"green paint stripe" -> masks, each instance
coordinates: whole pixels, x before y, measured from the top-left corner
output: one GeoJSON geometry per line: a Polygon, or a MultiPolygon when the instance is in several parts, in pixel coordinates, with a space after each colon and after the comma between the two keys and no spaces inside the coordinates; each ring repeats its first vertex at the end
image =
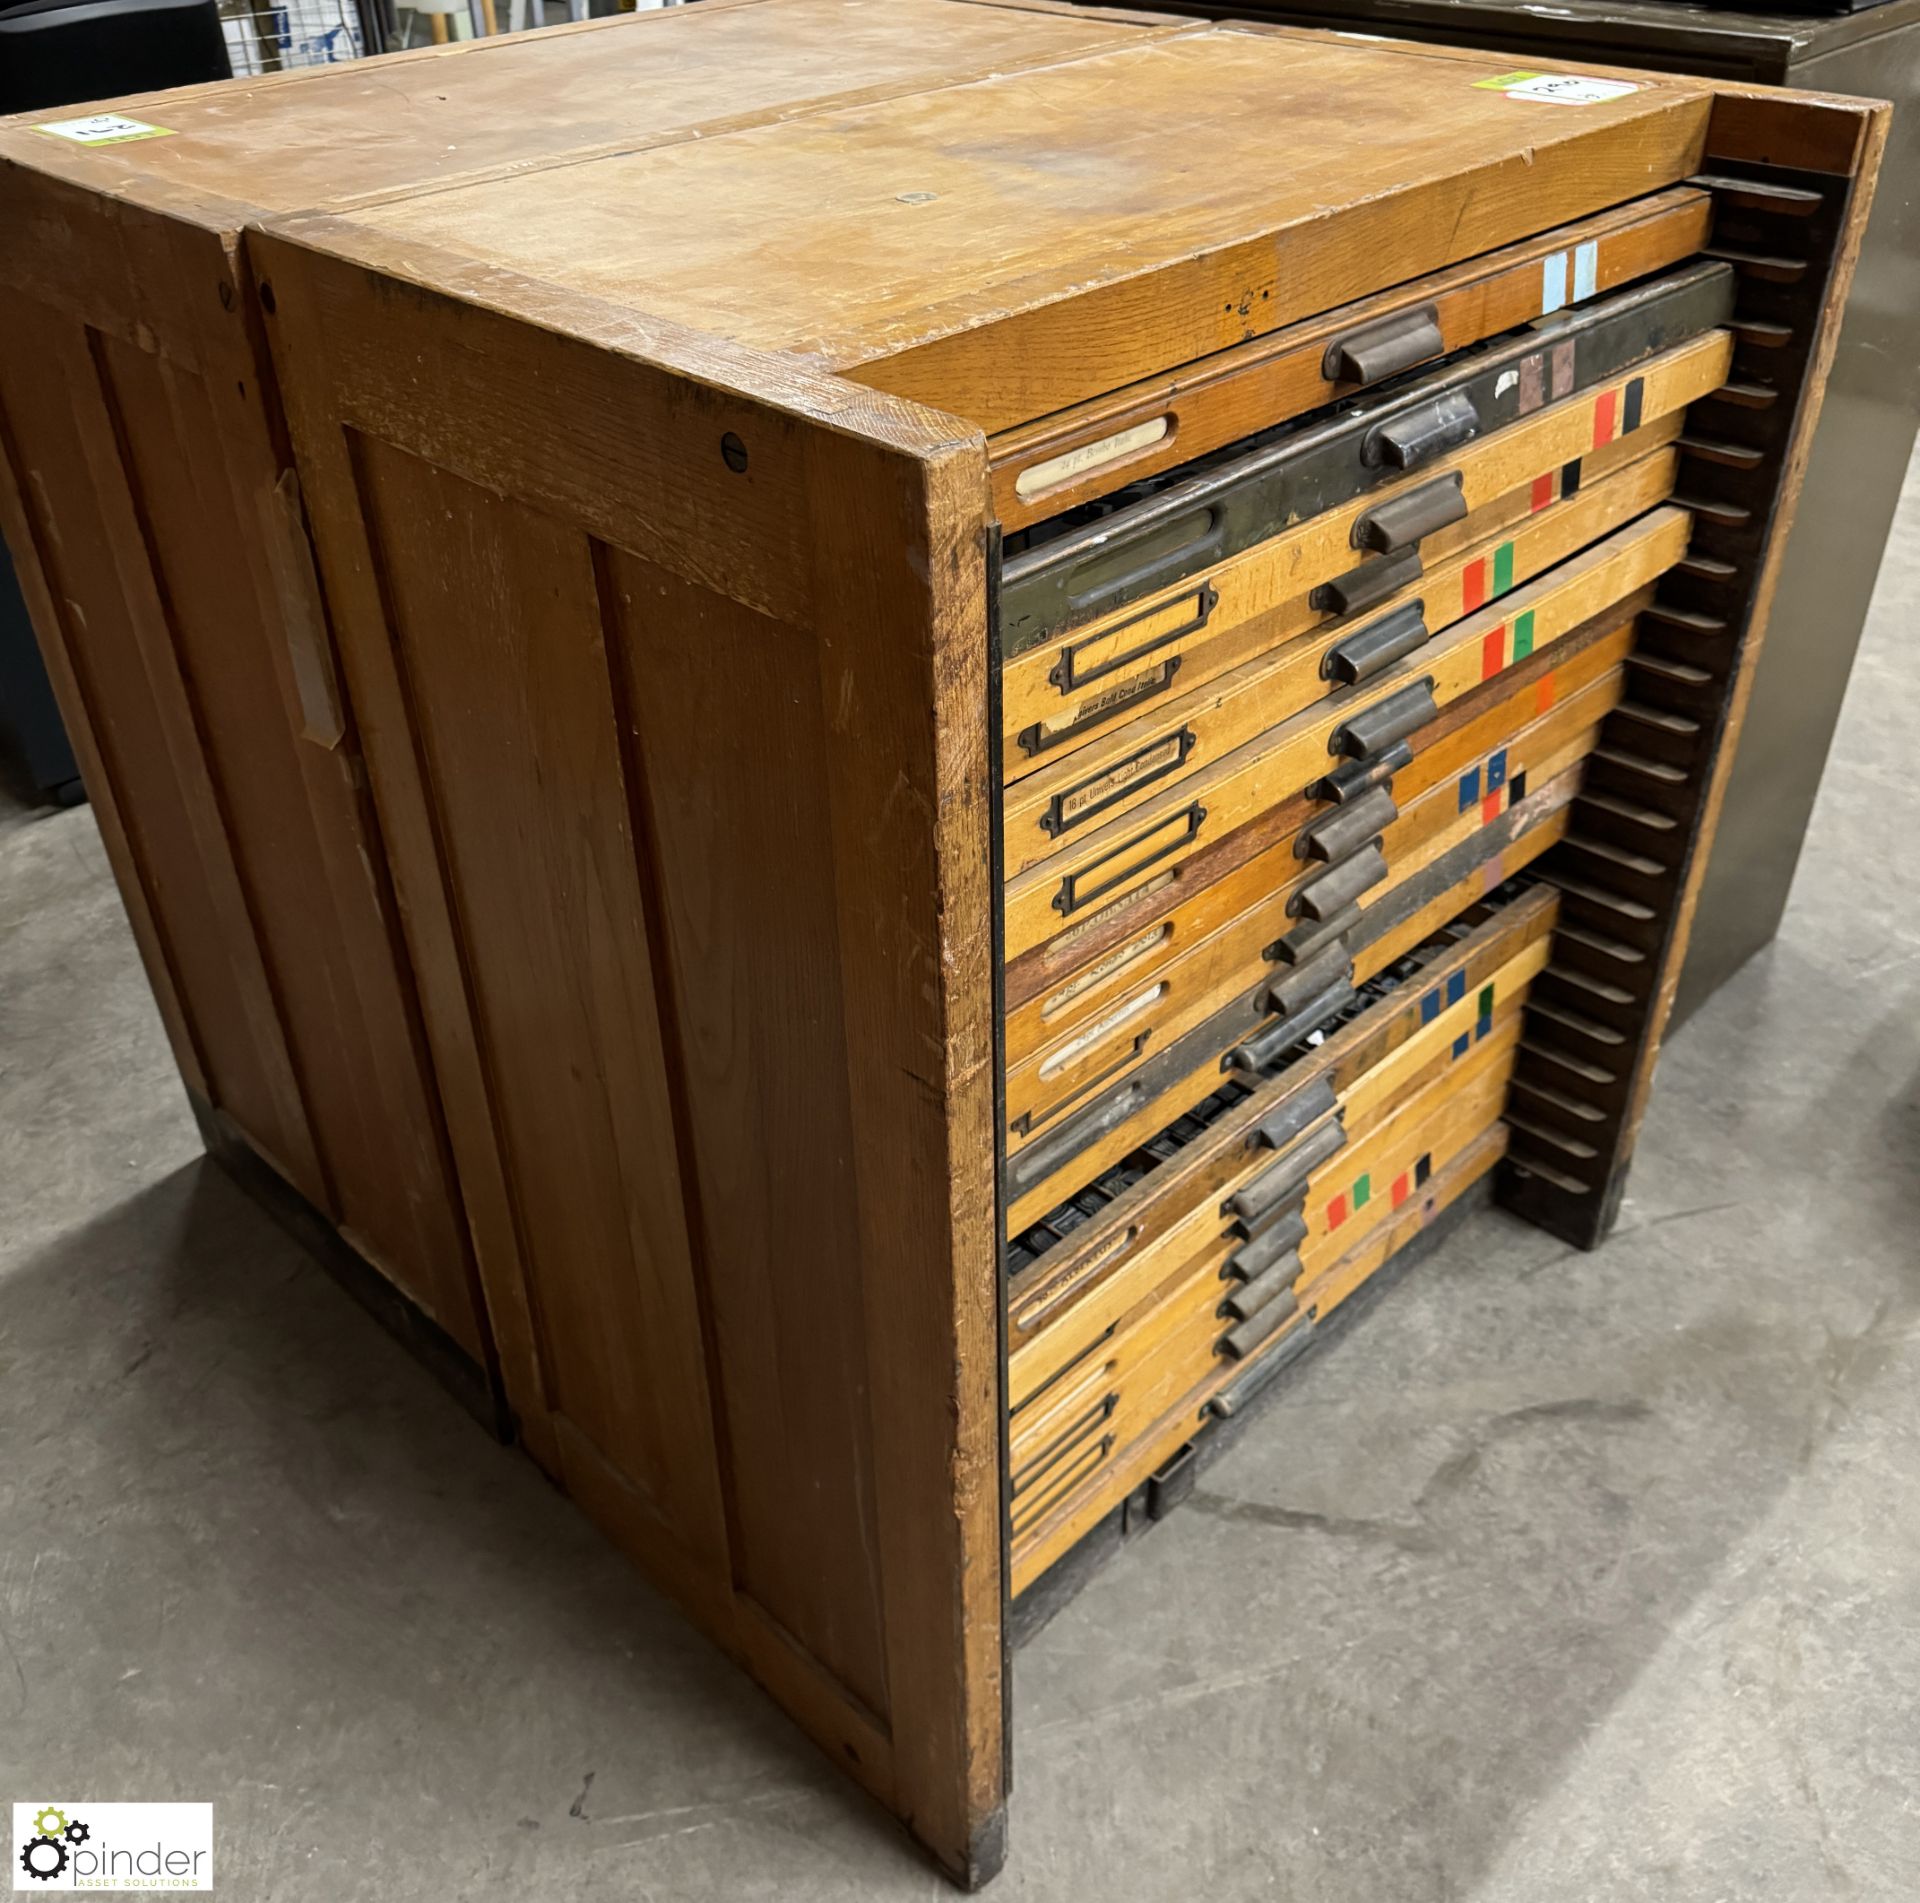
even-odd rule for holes
{"type": "Polygon", "coordinates": [[[1480,992],[1478,1002],[1478,1016],[1483,1017],[1490,1016],[1494,1008],[1495,986],[1490,982],[1480,992]]]}
{"type": "Polygon", "coordinates": [[[1530,655],[1534,646],[1534,611],[1527,611],[1516,618],[1513,628],[1513,658],[1516,662],[1530,655]]]}
{"type": "Polygon", "coordinates": [[[1493,591],[1495,595],[1504,593],[1514,585],[1514,543],[1509,541],[1504,543],[1496,550],[1493,560],[1493,591]]]}
{"type": "Polygon", "coordinates": [[[1370,1200],[1371,1194],[1370,1174],[1364,1173],[1354,1183],[1352,1193],[1352,1206],[1356,1211],[1366,1206],[1370,1200]]]}

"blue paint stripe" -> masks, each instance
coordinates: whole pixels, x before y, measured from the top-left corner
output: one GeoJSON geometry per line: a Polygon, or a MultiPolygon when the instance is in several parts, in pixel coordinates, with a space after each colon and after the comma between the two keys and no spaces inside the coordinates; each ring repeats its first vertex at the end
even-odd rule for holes
{"type": "Polygon", "coordinates": [[[1487,762],[1486,787],[1489,794],[1500,791],[1506,783],[1507,773],[1507,749],[1501,749],[1493,754],[1487,762]]]}
{"type": "Polygon", "coordinates": [[[1480,770],[1476,767],[1461,777],[1458,784],[1458,811],[1465,813],[1477,805],[1480,797],[1480,770]]]}
{"type": "Polygon", "coordinates": [[[1448,978],[1446,986],[1446,1000],[1449,1005],[1456,1003],[1466,995],[1466,979],[1464,971],[1456,971],[1448,978]]]}

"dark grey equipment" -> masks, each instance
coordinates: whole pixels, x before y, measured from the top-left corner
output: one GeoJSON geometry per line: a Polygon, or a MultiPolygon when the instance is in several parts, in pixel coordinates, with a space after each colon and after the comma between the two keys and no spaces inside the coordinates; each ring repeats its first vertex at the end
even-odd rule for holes
{"type": "MultiPolygon", "coordinates": [[[[57,110],[126,94],[229,77],[229,63],[215,0],[0,0],[0,114],[57,110]]],[[[69,806],[84,797],[79,771],[67,740],[6,551],[0,546],[0,772],[29,798],[69,806]]]]}
{"type": "Polygon", "coordinates": [[[1704,74],[1893,100],[1896,107],[1878,190],[1762,654],[1675,1006],[1676,1025],[1775,936],[1784,909],[1920,420],[1920,0],[1891,0],[1848,13],[1748,12],[1651,0],[1557,0],[1549,9],[1525,0],[1152,0],[1155,11],[1251,19],[1488,49],[1521,65],[1527,57],[1704,74]]]}

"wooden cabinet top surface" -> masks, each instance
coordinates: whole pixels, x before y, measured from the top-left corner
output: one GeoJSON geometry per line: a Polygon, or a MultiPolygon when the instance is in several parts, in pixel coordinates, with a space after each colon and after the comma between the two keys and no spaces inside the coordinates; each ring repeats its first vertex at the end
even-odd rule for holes
{"type": "Polygon", "coordinates": [[[954,76],[1081,54],[1134,39],[1150,29],[1131,16],[999,4],[997,0],[701,0],[701,4],[115,101],[115,110],[165,126],[168,136],[88,148],[35,128],[80,115],[79,107],[0,120],[0,160],[220,228],[237,229],[251,214],[342,206],[603,151],[616,151],[810,109],[822,100],[854,99],[948,83],[954,76]]]}

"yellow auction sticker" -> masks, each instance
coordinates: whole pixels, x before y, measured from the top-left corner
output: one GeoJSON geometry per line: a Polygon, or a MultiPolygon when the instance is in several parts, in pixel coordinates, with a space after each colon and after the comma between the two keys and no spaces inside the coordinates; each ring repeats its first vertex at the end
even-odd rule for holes
{"type": "Polygon", "coordinates": [[[108,112],[77,118],[39,124],[32,129],[45,135],[88,146],[115,144],[175,135],[171,129],[138,120],[120,114],[108,112]]]}

